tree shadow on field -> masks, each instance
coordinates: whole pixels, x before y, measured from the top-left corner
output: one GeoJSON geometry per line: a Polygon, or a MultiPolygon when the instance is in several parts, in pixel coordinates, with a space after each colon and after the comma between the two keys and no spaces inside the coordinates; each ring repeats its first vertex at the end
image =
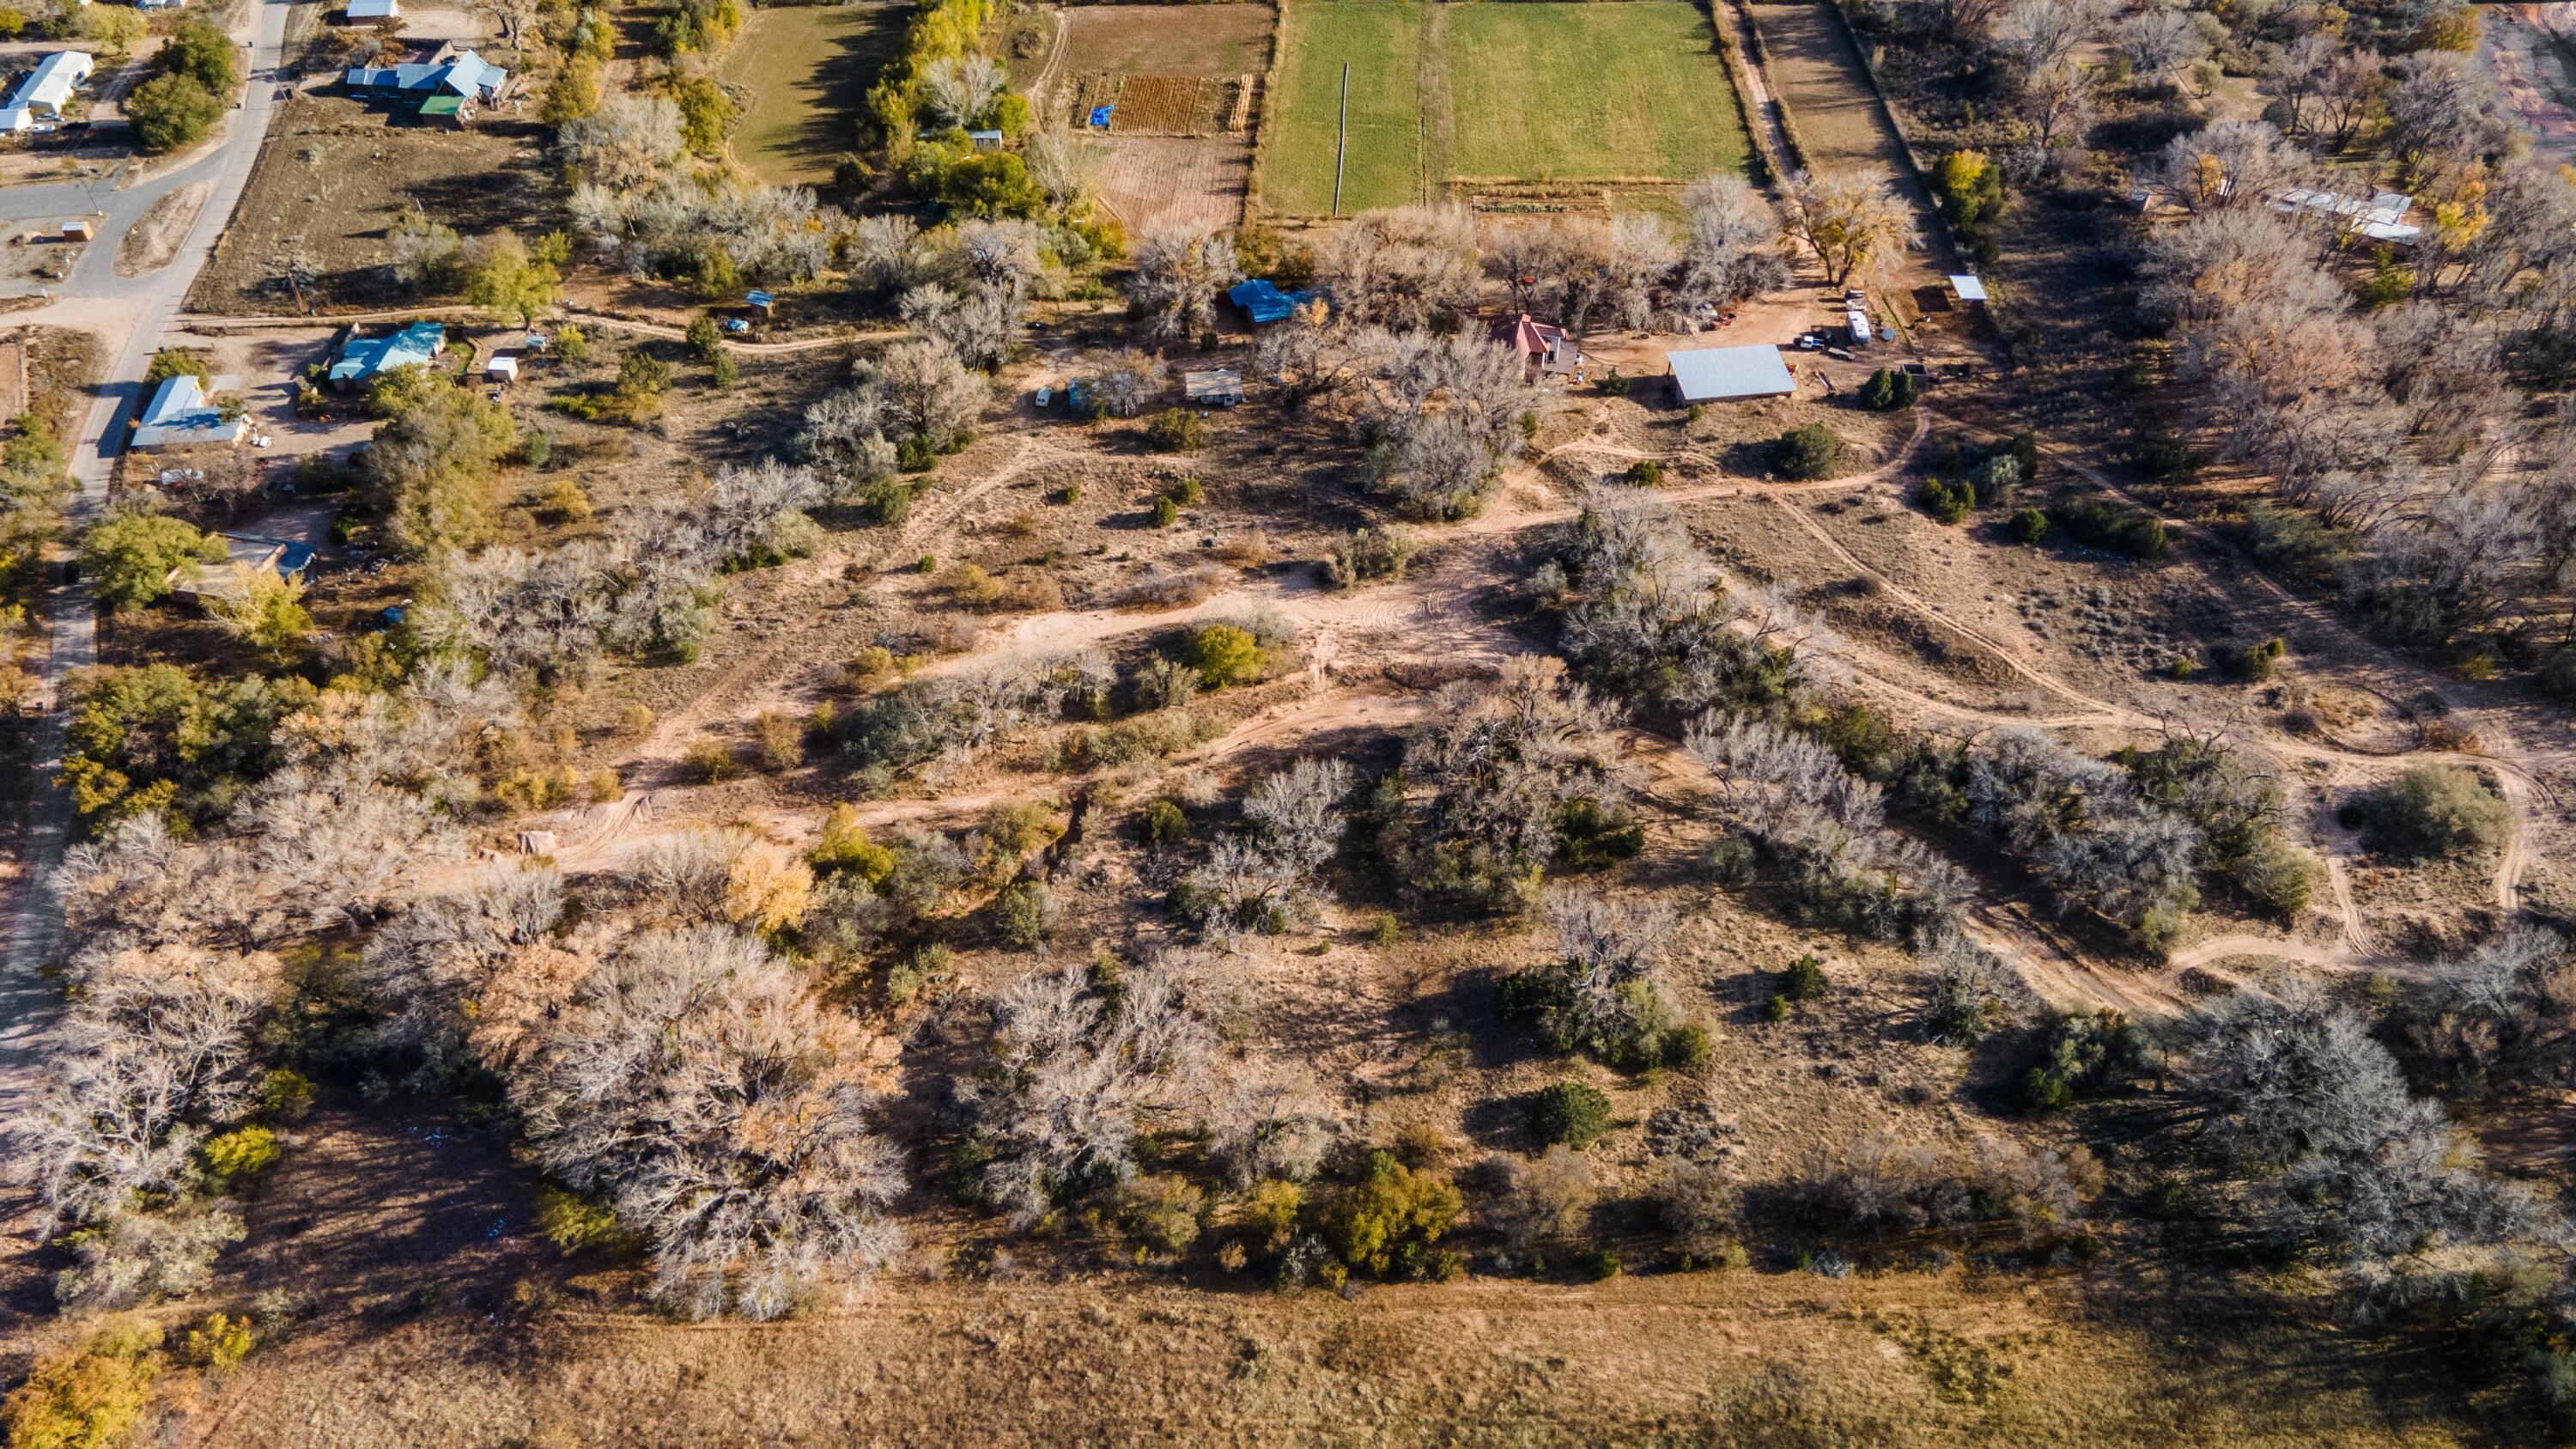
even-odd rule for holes
{"type": "Polygon", "coordinates": [[[238,1203],[249,1235],[220,1265],[244,1294],[278,1286],[300,1295],[306,1313],[334,1315],[509,1311],[512,1285],[536,1266],[540,1256],[533,1222],[531,1185],[511,1162],[507,1137],[496,1130],[466,1126],[434,1113],[385,1108],[322,1108],[292,1129],[283,1161],[238,1203]]]}
{"type": "Polygon", "coordinates": [[[866,96],[886,61],[898,51],[909,7],[891,4],[853,5],[836,12],[854,22],[839,34],[817,40],[830,51],[830,57],[793,87],[803,100],[806,116],[797,125],[794,145],[808,157],[833,158],[856,152],[866,115],[866,96]]]}
{"type": "Polygon", "coordinates": [[[2286,1416],[2307,1410],[2318,1415],[2314,1424],[2275,1423],[2275,1432],[2310,1429],[2321,1443],[2363,1417],[2386,1425],[2485,1425],[2494,1432],[2461,1441],[2498,1444],[2547,1442],[2539,1424],[2526,1422],[2517,1375],[2508,1372],[2489,1390],[2465,1366],[2458,1331],[2429,1325],[2354,1326],[2351,1298],[2329,1283],[2315,1292],[2292,1294],[2223,1267],[2185,1265],[2176,1270],[2120,1278],[2085,1295],[2080,1311],[2095,1323],[2141,1346],[2149,1362],[2147,1391],[2159,1404],[2159,1421],[2173,1442],[2221,1442],[2240,1434],[2246,1404],[2263,1404],[2286,1416]]]}

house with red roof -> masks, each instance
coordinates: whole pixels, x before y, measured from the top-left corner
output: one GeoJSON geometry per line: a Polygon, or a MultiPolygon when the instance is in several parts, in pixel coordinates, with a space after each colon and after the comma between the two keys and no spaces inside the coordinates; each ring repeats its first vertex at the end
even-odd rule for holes
{"type": "Polygon", "coordinates": [[[1584,362],[1583,354],[1563,328],[1534,321],[1525,311],[1515,318],[1499,321],[1493,330],[1496,340],[1514,351],[1523,361],[1525,366],[1541,376],[1573,375],[1579,372],[1584,362]]]}

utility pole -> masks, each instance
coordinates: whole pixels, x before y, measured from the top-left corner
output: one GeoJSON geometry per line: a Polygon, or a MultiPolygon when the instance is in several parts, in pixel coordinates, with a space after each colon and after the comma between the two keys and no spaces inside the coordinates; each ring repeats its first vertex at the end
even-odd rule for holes
{"type": "Polygon", "coordinates": [[[1332,215],[1338,219],[1342,190],[1347,141],[1348,89],[1350,66],[1346,61],[1342,67],[1339,115],[1337,130],[1336,177],[1333,199],[1332,215]]]}

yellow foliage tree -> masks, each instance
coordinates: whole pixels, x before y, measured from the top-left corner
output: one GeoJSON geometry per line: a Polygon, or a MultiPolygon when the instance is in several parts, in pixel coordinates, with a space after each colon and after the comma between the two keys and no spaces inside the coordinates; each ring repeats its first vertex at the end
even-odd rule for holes
{"type": "Polygon", "coordinates": [[[725,908],[729,920],[767,933],[798,924],[811,908],[815,881],[812,870],[803,859],[779,847],[756,842],[744,848],[734,859],[728,873],[725,908]]]}

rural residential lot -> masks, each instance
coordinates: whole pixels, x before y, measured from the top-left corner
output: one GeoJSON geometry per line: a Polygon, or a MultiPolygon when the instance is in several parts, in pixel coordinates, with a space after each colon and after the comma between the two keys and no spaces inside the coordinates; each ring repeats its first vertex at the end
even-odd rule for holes
{"type": "Polygon", "coordinates": [[[2557,7],[2104,0],[1286,0],[1266,5],[500,0],[474,6],[99,3],[16,17],[0,60],[0,1441],[7,1447],[852,1443],[2533,1444],[2576,1442],[2576,1307],[2567,1194],[2576,1074],[2576,346],[2576,30],[2557,7]]]}

